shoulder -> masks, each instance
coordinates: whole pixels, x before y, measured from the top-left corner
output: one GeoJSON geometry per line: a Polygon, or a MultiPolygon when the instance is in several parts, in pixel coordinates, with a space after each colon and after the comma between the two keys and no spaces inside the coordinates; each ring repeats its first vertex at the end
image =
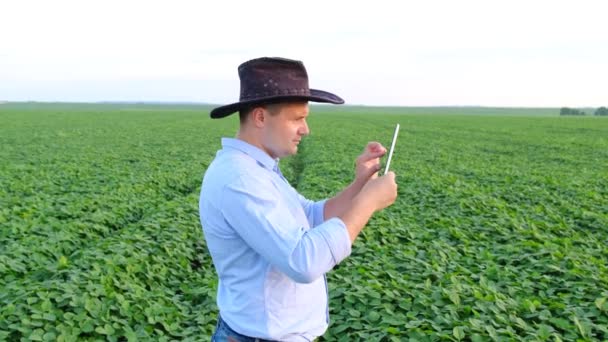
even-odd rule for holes
{"type": "Polygon", "coordinates": [[[223,192],[227,188],[246,188],[254,191],[258,188],[271,185],[272,181],[268,170],[262,166],[254,159],[243,153],[223,152],[217,155],[205,172],[203,180],[203,191],[208,190],[223,192]]]}

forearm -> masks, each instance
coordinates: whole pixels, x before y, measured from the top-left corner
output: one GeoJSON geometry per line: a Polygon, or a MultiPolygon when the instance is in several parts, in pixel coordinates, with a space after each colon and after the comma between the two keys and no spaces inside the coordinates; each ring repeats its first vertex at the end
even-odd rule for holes
{"type": "Polygon", "coordinates": [[[368,201],[366,199],[356,195],[352,200],[350,206],[340,216],[346,227],[352,244],[363,228],[369,220],[375,211],[375,207],[368,201]]]}
{"type": "Polygon", "coordinates": [[[365,183],[360,181],[356,180],[335,196],[327,200],[325,204],[324,211],[324,219],[327,220],[333,217],[341,217],[351,206],[352,201],[359,193],[365,183]]]}
{"type": "Polygon", "coordinates": [[[345,225],[352,244],[375,211],[380,210],[395,202],[397,194],[397,186],[394,180],[395,176],[393,172],[389,172],[387,175],[369,180],[363,188],[359,189],[358,194],[351,198],[338,215],[345,225]]]}

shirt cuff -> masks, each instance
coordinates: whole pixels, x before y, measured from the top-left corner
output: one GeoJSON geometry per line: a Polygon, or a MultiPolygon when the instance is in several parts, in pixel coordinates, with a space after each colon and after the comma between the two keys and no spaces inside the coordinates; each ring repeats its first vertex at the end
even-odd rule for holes
{"type": "Polygon", "coordinates": [[[340,218],[334,217],[324,222],[321,234],[323,236],[327,243],[334,259],[336,265],[351,254],[351,241],[345,224],[340,218]]]}

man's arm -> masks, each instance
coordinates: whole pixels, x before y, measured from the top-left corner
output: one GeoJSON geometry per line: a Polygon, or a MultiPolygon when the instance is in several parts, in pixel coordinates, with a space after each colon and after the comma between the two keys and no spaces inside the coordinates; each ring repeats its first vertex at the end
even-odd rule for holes
{"type": "Polygon", "coordinates": [[[333,217],[339,217],[345,212],[352,206],[352,202],[356,195],[358,194],[365,184],[365,181],[359,181],[355,180],[348,186],[335,196],[327,200],[325,204],[324,211],[324,219],[327,220],[333,217]]]}
{"type": "Polygon", "coordinates": [[[372,179],[368,182],[352,200],[349,207],[339,216],[346,226],[352,244],[360,232],[370,219],[374,212],[378,211],[394,203],[397,195],[397,186],[395,182],[395,174],[389,171],[386,175],[372,179]]]}

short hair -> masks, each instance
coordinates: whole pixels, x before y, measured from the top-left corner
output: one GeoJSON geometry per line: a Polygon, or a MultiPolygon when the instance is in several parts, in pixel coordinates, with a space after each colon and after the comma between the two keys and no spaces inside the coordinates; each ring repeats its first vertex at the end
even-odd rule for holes
{"type": "Polygon", "coordinates": [[[245,123],[248,115],[255,107],[245,107],[239,110],[239,120],[241,125],[245,123]]]}

